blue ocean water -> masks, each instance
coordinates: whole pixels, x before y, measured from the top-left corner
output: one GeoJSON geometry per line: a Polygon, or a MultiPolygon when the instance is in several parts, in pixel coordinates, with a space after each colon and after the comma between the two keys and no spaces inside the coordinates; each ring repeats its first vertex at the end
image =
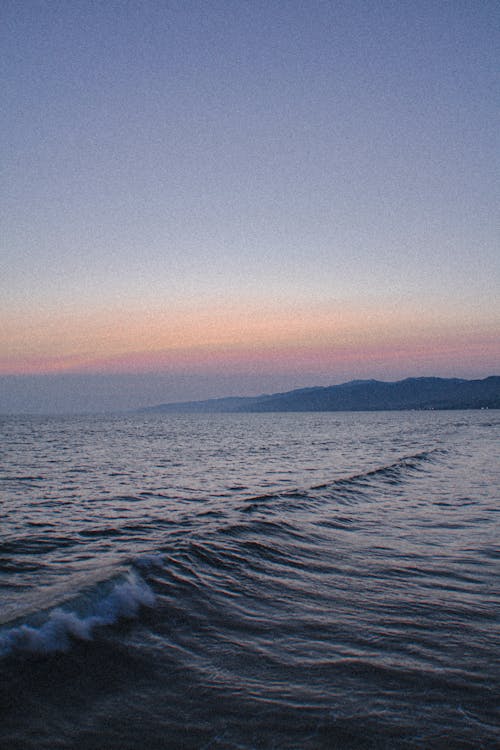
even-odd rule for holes
{"type": "Polygon", "coordinates": [[[0,748],[7,750],[53,749],[268,748],[498,748],[500,676],[500,502],[500,411],[471,411],[173,416],[13,417],[1,419],[0,484],[2,518],[0,548],[0,748]]]}

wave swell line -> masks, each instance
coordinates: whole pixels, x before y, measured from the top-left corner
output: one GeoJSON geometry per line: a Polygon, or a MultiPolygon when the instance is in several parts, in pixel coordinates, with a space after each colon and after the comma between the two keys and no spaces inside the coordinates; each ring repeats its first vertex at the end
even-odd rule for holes
{"type": "Polygon", "coordinates": [[[401,481],[401,477],[408,470],[417,470],[422,462],[429,460],[432,455],[442,451],[436,448],[429,450],[403,457],[391,464],[318,485],[311,486],[307,490],[297,489],[260,495],[251,499],[245,509],[250,512],[257,509],[260,504],[275,500],[288,500],[309,501],[317,492],[326,492],[336,494],[340,491],[344,493],[362,492],[368,482],[379,479],[395,485],[401,481]]]}

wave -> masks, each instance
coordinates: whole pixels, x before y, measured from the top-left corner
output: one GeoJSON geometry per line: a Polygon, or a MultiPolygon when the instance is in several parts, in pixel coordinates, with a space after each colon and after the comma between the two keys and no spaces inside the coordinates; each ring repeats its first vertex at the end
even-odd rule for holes
{"type": "MultiPolygon", "coordinates": [[[[32,620],[0,631],[0,657],[27,654],[46,654],[68,650],[75,640],[91,641],[97,628],[116,624],[120,619],[137,617],[141,607],[154,607],[155,595],[146,580],[157,572],[168,569],[168,557],[159,552],[152,552],[131,561],[131,570],[119,580],[109,580],[90,590],[81,589],[69,602],[50,611],[42,623],[35,619],[43,614],[39,611],[32,620]]],[[[406,474],[416,471],[438,451],[434,449],[403,457],[390,464],[303,490],[299,489],[258,496],[245,501],[239,509],[245,514],[235,523],[223,524],[217,531],[224,539],[243,540],[245,552],[249,551],[249,545],[258,544],[251,552],[260,556],[270,554],[267,545],[262,545],[263,540],[272,538],[274,547],[279,539],[301,543],[305,541],[300,529],[280,515],[279,523],[269,517],[244,520],[247,513],[261,509],[269,509],[268,503],[278,502],[280,514],[284,506],[306,508],[315,503],[334,499],[341,504],[348,504],[372,492],[374,482],[397,483],[403,481],[406,474]],[[253,538],[256,533],[260,539],[259,543],[253,538]]],[[[39,554],[56,547],[63,547],[75,543],[74,538],[58,538],[54,540],[24,537],[4,543],[2,551],[30,552],[39,554]]],[[[216,569],[224,567],[224,555],[191,540],[188,554],[198,562],[216,569]]],[[[320,526],[351,530],[356,527],[351,517],[344,515],[338,518],[320,519],[320,526]]],[[[121,530],[113,528],[99,528],[81,531],[80,536],[120,536],[121,530]]],[[[283,561],[284,550],[280,548],[279,559],[283,561]]]]}
{"type": "Polygon", "coordinates": [[[71,538],[58,536],[49,538],[39,537],[34,537],[30,535],[25,535],[0,543],[0,554],[40,555],[64,548],[70,547],[76,545],[77,541],[71,538]]]}
{"type": "Polygon", "coordinates": [[[422,462],[430,460],[431,455],[442,452],[439,448],[402,457],[393,463],[344,478],[325,484],[312,487],[311,490],[318,490],[346,486],[353,484],[358,484],[374,478],[386,479],[390,481],[398,481],[406,472],[419,469],[422,462]]]}
{"type": "Polygon", "coordinates": [[[349,502],[349,498],[354,494],[358,495],[363,493],[373,481],[381,481],[387,484],[399,484],[407,474],[421,469],[421,464],[430,460],[436,454],[443,453],[443,449],[433,449],[402,457],[393,463],[346,477],[340,478],[304,489],[296,489],[259,495],[248,500],[246,506],[243,510],[247,512],[258,510],[261,505],[271,501],[291,501],[294,506],[306,504],[312,500],[326,496],[334,496],[341,503],[349,502]]]}
{"type": "MultiPolygon", "coordinates": [[[[0,657],[35,654],[42,655],[69,650],[74,640],[91,640],[97,628],[112,625],[123,619],[131,619],[137,616],[141,607],[153,607],[155,603],[155,595],[150,587],[136,570],[130,570],[124,579],[114,584],[113,588],[102,594],[102,589],[98,589],[97,596],[84,614],[73,610],[59,607],[51,611],[45,622],[39,626],[30,625],[25,623],[0,632],[0,657]]],[[[145,560],[143,567],[147,569],[151,561],[145,560]]]]}

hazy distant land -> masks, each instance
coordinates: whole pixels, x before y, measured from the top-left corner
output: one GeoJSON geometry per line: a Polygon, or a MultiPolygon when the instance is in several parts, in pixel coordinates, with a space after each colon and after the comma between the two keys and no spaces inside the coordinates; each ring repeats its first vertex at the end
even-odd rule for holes
{"type": "Polygon", "coordinates": [[[215,413],[329,411],[367,411],[416,409],[420,410],[481,409],[500,409],[500,376],[491,376],[481,380],[430,377],[408,378],[394,383],[374,380],[355,380],[339,385],[307,388],[253,397],[233,397],[175,403],[165,403],[140,409],[145,412],[192,413],[215,413]]]}

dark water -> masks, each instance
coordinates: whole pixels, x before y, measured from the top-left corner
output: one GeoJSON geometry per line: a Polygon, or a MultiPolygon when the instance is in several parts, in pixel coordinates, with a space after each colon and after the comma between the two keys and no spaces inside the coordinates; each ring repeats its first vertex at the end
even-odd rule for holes
{"type": "Polygon", "coordinates": [[[2,513],[0,556],[0,748],[7,750],[74,748],[83,750],[185,748],[491,748],[499,746],[500,628],[499,565],[500,411],[465,412],[96,417],[92,418],[4,418],[1,423],[0,486],[2,513]]]}

